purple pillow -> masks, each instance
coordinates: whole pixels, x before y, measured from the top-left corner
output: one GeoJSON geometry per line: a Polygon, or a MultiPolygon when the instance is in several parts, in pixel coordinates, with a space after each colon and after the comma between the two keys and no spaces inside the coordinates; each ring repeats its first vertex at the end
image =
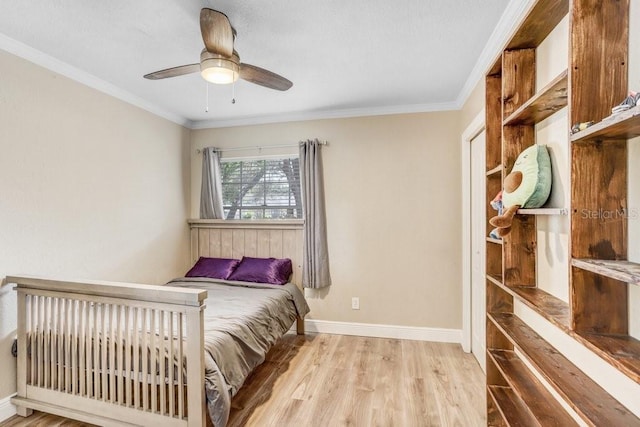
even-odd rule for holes
{"type": "Polygon", "coordinates": [[[240,261],[236,259],[214,258],[200,257],[193,267],[186,273],[186,277],[203,277],[221,279],[227,279],[238,265],[240,261]]]}
{"type": "Polygon", "coordinates": [[[292,263],[290,259],[262,258],[243,257],[238,266],[228,278],[228,280],[274,284],[281,285],[287,283],[292,272],[292,263]]]}

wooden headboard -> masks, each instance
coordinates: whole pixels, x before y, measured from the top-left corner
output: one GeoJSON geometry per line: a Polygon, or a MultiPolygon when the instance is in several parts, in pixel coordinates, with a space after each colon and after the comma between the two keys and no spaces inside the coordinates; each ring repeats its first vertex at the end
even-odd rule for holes
{"type": "Polygon", "coordinates": [[[192,265],[200,256],[213,257],[234,258],[239,259],[243,256],[258,257],[291,258],[293,266],[293,273],[292,282],[301,288],[302,270],[303,232],[303,220],[295,220],[261,221],[251,220],[211,220],[193,219],[188,221],[190,226],[191,234],[191,257],[192,265]]]}

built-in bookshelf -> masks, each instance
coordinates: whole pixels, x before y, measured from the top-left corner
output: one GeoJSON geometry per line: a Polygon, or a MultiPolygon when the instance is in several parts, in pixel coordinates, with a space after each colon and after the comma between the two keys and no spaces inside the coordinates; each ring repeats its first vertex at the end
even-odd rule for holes
{"type": "MultiPolygon", "coordinates": [[[[577,425],[575,417],[590,425],[640,425],[639,419],[541,336],[513,310],[516,305],[524,306],[636,383],[640,383],[640,341],[629,335],[628,286],[640,286],[640,265],[627,260],[627,139],[640,136],[640,105],[611,117],[611,108],[625,98],[627,89],[629,1],[597,2],[586,0],[538,0],[485,76],[487,218],[496,214],[489,205],[520,152],[536,142],[536,125],[568,106],[569,123],[596,122],[587,128],[569,136],[570,160],[571,206],[520,209],[514,218],[510,234],[502,239],[486,238],[487,352],[487,425],[577,425]],[[570,225],[569,303],[540,288],[536,274],[537,218],[542,215],[568,216],[570,225]],[[569,16],[569,66],[542,88],[536,89],[536,49],[565,16],[569,16]],[[602,66],[602,57],[607,57],[607,66],[602,66]]],[[[487,237],[493,227],[487,222],[487,237]]]]}

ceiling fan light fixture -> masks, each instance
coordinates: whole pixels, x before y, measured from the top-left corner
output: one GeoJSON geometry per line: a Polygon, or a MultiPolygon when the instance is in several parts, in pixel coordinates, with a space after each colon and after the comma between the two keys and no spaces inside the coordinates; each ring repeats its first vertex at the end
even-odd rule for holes
{"type": "Polygon", "coordinates": [[[202,77],[209,82],[217,84],[229,84],[235,82],[239,77],[239,64],[231,58],[225,58],[217,55],[202,60],[200,65],[202,77]]]}
{"type": "Polygon", "coordinates": [[[228,17],[223,13],[209,8],[202,8],[200,15],[200,28],[205,48],[201,51],[199,64],[190,64],[164,69],[144,75],[145,79],[156,80],[180,76],[200,71],[202,77],[205,81],[217,84],[230,84],[241,78],[246,81],[268,88],[282,91],[286,91],[292,86],[292,82],[277,74],[265,69],[241,62],[238,54],[234,47],[236,32],[229,21],[228,17]]]}

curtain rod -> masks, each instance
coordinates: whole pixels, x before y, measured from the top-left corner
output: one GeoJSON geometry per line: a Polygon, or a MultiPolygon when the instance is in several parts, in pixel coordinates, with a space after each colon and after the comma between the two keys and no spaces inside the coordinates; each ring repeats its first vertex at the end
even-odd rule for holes
{"type": "MultiPolygon", "coordinates": [[[[259,146],[243,147],[239,147],[222,149],[219,151],[226,152],[234,151],[257,150],[270,149],[283,148],[298,147],[300,144],[283,144],[281,145],[259,146]]],[[[320,145],[328,145],[328,141],[324,140],[320,141],[320,145]]],[[[196,154],[201,154],[203,149],[196,149],[196,154]]]]}

